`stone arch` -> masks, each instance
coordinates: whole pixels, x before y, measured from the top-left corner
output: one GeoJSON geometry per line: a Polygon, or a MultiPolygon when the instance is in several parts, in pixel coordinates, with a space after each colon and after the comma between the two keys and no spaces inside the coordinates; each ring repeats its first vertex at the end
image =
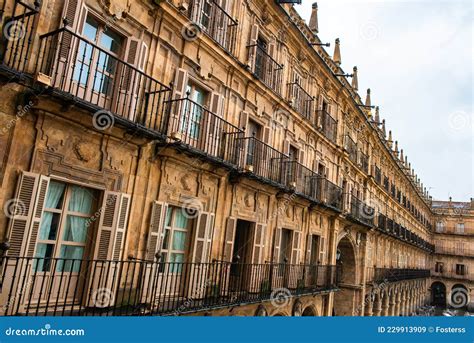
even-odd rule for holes
{"type": "Polygon", "coordinates": [[[441,282],[437,281],[431,284],[431,303],[432,305],[445,307],[446,305],[446,285],[441,282]]]}
{"type": "Polygon", "coordinates": [[[303,316],[318,316],[318,313],[316,309],[313,305],[309,305],[303,310],[302,315],[303,316]]]}
{"type": "Polygon", "coordinates": [[[337,316],[352,316],[358,300],[357,298],[359,294],[354,286],[357,285],[357,252],[356,245],[351,235],[346,233],[341,235],[337,245],[337,261],[338,273],[337,277],[340,290],[334,298],[334,314],[337,316]]]}
{"type": "Polygon", "coordinates": [[[303,310],[302,308],[303,306],[300,300],[298,300],[300,299],[296,300],[293,306],[293,311],[292,309],[293,316],[302,316],[303,310]]]}

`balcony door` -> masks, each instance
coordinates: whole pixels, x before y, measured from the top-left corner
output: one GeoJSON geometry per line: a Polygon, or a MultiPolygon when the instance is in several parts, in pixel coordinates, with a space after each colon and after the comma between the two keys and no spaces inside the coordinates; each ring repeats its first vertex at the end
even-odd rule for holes
{"type": "Polygon", "coordinates": [[[119,91],[119,87],[124,88],[126,83],[131,83],[130,76],[124,75],[119,81],[118,72],[118,60],[123,51],[124,38],[88,14],[84,23],[82,31],[82,35],[88,42],[81,39],[74,57],[76,61],[74,68],[72,80],[72,93],[78,97],[104,108],[111,108],[114,93],[119,91]]]}
{"type": "Polygon", "coordinates": [[[183,139],[186,143],[199,148],[199,143],[202,139],[204,129],[203,120],[206,115],[206,109],[209,99],[209,92],[193,83],[189,83],[186,88],[187,100],[182,108],[179,123],[179,131],[184,136],[183,139]]]}
{"type": "Polygon", "coordinates": [[[54,294],[54,301],[65,303],[75,301],[74,297],[80,297],[81,292],[76,291],[85,280],[79,276],[85,267],[84,261],[89,254],[94,233],[94,226],[89,222],[97,207],[97,201],[99,194],[94,190],[78,186],[55,181],[50,182],[36,245],[32,276],[36,281],[31,293],[30,303],[34,303],[47,301],[49,295],[54,294]]]}
{"type": "Polygon", "coordinates": [[[246,158],[246,165],[255,167],[254,168],[255,171],[258,167],[257,164],[259,151],[258,147],[257,140],[260,140],[262,133],[262,126],[253,120],[249,120],[247,127],[247,134],[249,138],[248,141],[247,151],[246,158]]]}

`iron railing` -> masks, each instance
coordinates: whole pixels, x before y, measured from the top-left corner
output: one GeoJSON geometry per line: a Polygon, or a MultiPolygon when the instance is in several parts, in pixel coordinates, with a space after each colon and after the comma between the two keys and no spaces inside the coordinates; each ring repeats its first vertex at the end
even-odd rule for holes
{"type": "Polygon", "coordinates": [[[351,195],[351,199],[350,214],[353,218],[366,225],[370,226],[374,226],[374,219],[376,214],[374,208],[366,204],[355,196],[351,195]]]}
{"type": "Polygon", "coordinates": [[[0,48],[0,67],[6,67],[11,72],[15,74],[21,74],[29,71],[31,55],[31,50],[34,37],[34,27],[36,24],[35,16],[39,13],[40,1],[24,0],[25,1],[16,0],[13,5],[11,17],[6,17],[3,23],[0,48]]]}
{"type": "Polygon", "coordinates": [[[322,203],[330,207],[339,211],[342,211],[343,203],[343,192],[342,188],[333,183],[327,179],[323,177],[319,177],[317,180],[318,185],[316,189],[317,189],[317,193],[315,197],[317,199],[322,203]]]}
{"type": "Polygon", "coordinates": [[[244,153],[242,157],[240,165],[243,169],[257,176],[282,185],[284,178],[284,163],[289,161],[289,157],[265,143],[254,137],[246,137],[241,139],[240,139],[242,148],[244,146],[244,153]]]}
{"type": "Polygon", "coordinates": [[[198,103],[188,98],[174,100],[167,102],[170,115],[167,128],[165,131],[167,136],[172,138],[190,147],[198,150],[206,154],[237,165],[241,148],[241,140],[244,136],[244,132],[240,129],[198,103]]]}
{"type": "Polygon", "coordinates": [[[253,74],[260,80],[277,93],[281,94],[282,73],[283,67],[268,53],[266,48],[258,44],[248,45],[251,65],[249,66],[253,74]]]}
{"type": "Polygon", "coordinates": [[[360,150],[359,153],[359,165],[362,170],[367,174],[369,173],[369,157],[360,150]]]}
{"type": "Polygon", "coordinates": [[[374,178],[376,183],[381,186],[382,184],[382,176],[381,169],[378,167],[374,165],[374,178]]]}
{"type": "Polygon", "coordinates": [[[85,104],[108,116],[111,122],[112,114],[156,132],[161,132],[166,119],[165,115],[166,111],[165,104],[171,95],[171,89],[132,65],[66,28],[62,28],[40,36],[40,50],[36,69],[40,79],[57,92],[68,97],[73,101],[85,104]]]}
{"type": "Polygon", "coordinates": [[[317,177],[317,174],[296,161],[285,161],[283,163],[284,173],[282,174],[283,178],[282,183],[283,184],[301,194],[309,196],[313,198],[316,191],[317,185],[314,181],[317,177]]]}
{"type": "Polygon", "coordinates": [[[387,282],[396,282],[406,280],[421,279],[430,277],[430,270],[420,269],[409,269],[387,268],[375,268],[373,280],[378,283],[387,282]]]}
{"type": "Polygon", "coordinates": [[[294,296],[329,292],[337,289],[336,267],[315,265],[263,264],[247,264],[216,261],[209,263],[165,263],[134,260],[120,261],[86,260],[14,257],[4,257],[1,262],[2,269],[0,299],[4,305],[1,309],[2,315],[89,316],[151,315],[177,315],[201,310],[270,300],[272,292],[276,289],[288,289],[288,296],[294,296]]]}
{"type": "Polygon", "coordinates": [[[228,13],[226,8],[222,7],[216,0],[191,0],[189,2],[188,17],[194,22],[199,25],[199,28],[216,42],[229,53],[234,54],[235,52],[237,28],[238,22],[228,13]]]}
{"type": "Polygon", "coordinates": [[[301,115],[308,120],[312,122],[313,106],[314,99],[298,82],[288,83],[288,99],[292,107],[301,115]]]}
{"type": "Polygon", "coordinates": [[[328,113],[324,110],[319,110],[318,113],[318,126],[324,136],[329,140],[335,144],[336,144],[337,136],[337,120],[336,120],[328,113]]]}
{"type": "Polygon", "coordinates": [[[435,253],[438,254],[448,255],[455,256],[465,256],[474,257],[474,248],[467,247],[461,246],[453,247],[455,246],[449,247],[437,245],[435,247],[435,253]]]}

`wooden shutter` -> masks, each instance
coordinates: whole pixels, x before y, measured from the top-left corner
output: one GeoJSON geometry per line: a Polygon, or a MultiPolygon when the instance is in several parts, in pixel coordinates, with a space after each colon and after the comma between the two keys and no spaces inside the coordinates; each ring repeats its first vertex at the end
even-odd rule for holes
{"type": "Polygon", "coordinates": [[[284,142],[283,149],[283,153],[287,155],[289,155],[290,151],[290,144],[289,140],[285,140],[284,142]]]}
{"type": "Polygon", "coordinates": [[[140,56],[138,64],[138,69],[141,71],[145,71],[147,62],[148,60],[148,46],[144,43],[141,44],[141,49],[140,56]]]}
{"type": "Polygon", "coordinates": [[[36,195],[38,191],[40,175],[28,172],[22,172],[19,177],[14,199],[11,199],[7,211],[12,215],[8,225],[8,240],[10,244],[10,248],[7,252],[7,256],[13,256],[17,257],[25,254],[25,252],[35,205],[36,195]]]}
{"type": "Polygon", "coordinates": [[[275,231],[274,235],[273,248],[273,262],[277,263],[284,262],[279,260],[281,245],[281,241],[282,229],[280,228],[276,228],[275,231]]]}
{"type": "Polygon", "coordinates": [[[37,195],[35,201],[33,210],[31,223],[31,227],[29,231],[28,245],[26,253],[27,257],[35,257],[35,251],[38,235],[39,230],[41,225],[46,198],[48,191],[50,180],[50,178],[42,175],[39,178],[39,183],[37,195]]]}
{"type": "Polygon", "coordinates": [[[312,243],[312,239],[313,235],[312,234],[308,234],[307,236],[306,251],[306,264],[310,264],[311,263],[312,243]]]}
{"type": "Polygon", "coordinates": [[[216,92],[212,92],[211,96],[210,109],[211,112],[219,116],[220,117],[222,117],[223,106],[224,98],[223,96],[216,92]]]}
{"type": "Polygon", "coordinates": [[[240,114],[239,123],[239,128],[245,131],[247,127],[248,123],[249,116],[248,112],[244,111],[243,110],[240,114]]]}
{"type": "Polygon", "coordinates": [[[301,232],[297,231],[293,231],[293,235],[292,236],[293,238],[292,243],[292,247],[291,264],[297,265],[300,261],[301,241],[301,232]]]}
{"type": "Polygon", "coordinates": [[[205,263],[206,260],[205,256],[206,252],[206,246],[208,234],[209,224],[208,226],[209,213],[205,212],[201,212],[195,222],[196,224],[194,230],[193,248],[192,253],[192,263],[205,263]]]}
{"type": "Polygon", "coordinates": [[[127,194],[121,194],[119,207],[118,208],[119,212],[117,216],[117,224],[115,230],[112,253],[113,260],[118,260],[123,259],[123,254],[125,243],[126,233],[128,226],[128,220],[131,200],[131,196],[127,194]]]}
{"type": "Polygon", "coordinates": [[[262,224],[255,224],[254,234],[253,245],[252,264],[262,264],[264,259],[264,248],[266,225],[262,224]]]}
{"type": "Polygon", "coordinates": [[[101,209],[101,213],[97,235],[94,255],[94,259],[101,260],[107,260],[111,258],[112,254],[112,248],[114,240],[114,233],[117,222],[117,216],[119,212],[120,200],[120,193],[106,191],[104,194],[103,203],[101,209]]]}
{"type": "Polygon", "coordinates": [[[233,256],[234,240],[237,221],[235,218],[229,217],[227,220],[224,240],[223,261],[232,262],[233,256]]]}
{"type": "Polygon", "coordinates": [[[259,34],[259,27],[257,24],[253,24],[251,29],[250,40],[249,45],[251,46],[249,49],[248,68],[249,66],[252,71],[255,71],[255,63],[257,51],[257,49],[256,45],[258,40],[259,34]]]}
{"type": "Polygon", "coordinates": [[[212,249],[212,245],[214,234],[215,219],[215,215],[214,213],[210,213],[207,222],[207,232],[205,250],[204,262],[208,263],[210,260],[212,249]]]}
{"type": "Polygon", "coordinates": [[[188,82],[188,72],[184,69],[178,68],[176,72],[174,84],[173,91],[174,92],[173,99],[181,99],[186,97],[186,89],[188,82]]]}
{"type": "Polygon", "coordinates": [[[325,237],[321,237],[320,240],[320,248],[319,257],[319,261],[322,265],[324,263],[325,253],[325,237]]]}
{"type": "Polygon", "coordinates": [[[264,127],[263,135],[263,139],[264,143],[269,144],[269,146],[271,142],[270,141],[270,128],[266,126],[267,127],[264,127]]]}
{"type": "Polygon", "coordinates": [[[303,165],[305,165],[305,154],[304,150],[299,150],[299,163],[303,165]]]}
{"type": "MultiPolygon", "coordinates": [[[[67,19],[68,23],[68,27],[74,32],[82,33],[77,29],[82,26],[82,24],[85,19],[85,14],[81,15],[81,8],[83,13],[87,13],[87,9],[82,6],[82,0],[66,0],[64,4],[62,15],[62,19],[67,19]]],[[[70,50],[73,36],[69,33],[65,33],[62,38],[59,54],[61,59],[67,59],[71,51],[70,50]]]]}
{"type": "Polygon", "coordinates": [[[168,205],[162,202],[154,201],[152,205],[148,238],[146,256],[146,260],[150,261],[154,261],[157,253],[161,251],[162,247],[165,228],[166,212],[167,214],[168,205]]]}

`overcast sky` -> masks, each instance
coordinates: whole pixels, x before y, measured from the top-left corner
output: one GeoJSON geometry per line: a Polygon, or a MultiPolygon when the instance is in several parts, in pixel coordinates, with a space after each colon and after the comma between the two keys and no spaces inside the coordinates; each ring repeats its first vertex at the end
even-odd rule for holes
{"type": "MultiPolygon", "coordinates": [[[[326,49],[332,56],[335,38],[341,38],[342,68],[349,73],[356,64],[359,72],[359,92],[364,100],[367,87],[372,89],[372,103],[381,107],[381,118],[386,118],[387,130],[393,130],[394,140],[399,140],[399,148],[403,148],[416,172],[435,200],[446,200],[452,195],[453,200],[467,201],[474,196],[473,174],[474,166],[473,71],[473,6],[470,0],[451,0],[447,1],[427,0],[318,0],[319,36],[323,42],[331,42],[331,47],[326,49]]],[[[305,20],[310,19],[312,0],[303,0],[303,4],[295,6],[305,20]]]]}

